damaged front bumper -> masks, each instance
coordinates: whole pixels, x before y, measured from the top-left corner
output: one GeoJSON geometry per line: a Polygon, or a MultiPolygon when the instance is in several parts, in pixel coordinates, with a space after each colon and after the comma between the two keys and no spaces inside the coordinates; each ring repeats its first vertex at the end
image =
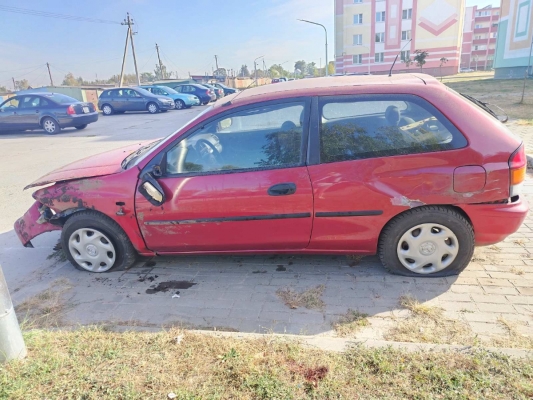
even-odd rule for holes
{"type": "Polygon", "coordinates": [[[31,240],[35,237],[43,233],[62,229],[61,224],[55,224],[48,222],[55,216],[50,209],[39,202],[37,200],[24,215],[15,222],[14,229],[18,236],[24,247],[33,247],[31,240]]]}

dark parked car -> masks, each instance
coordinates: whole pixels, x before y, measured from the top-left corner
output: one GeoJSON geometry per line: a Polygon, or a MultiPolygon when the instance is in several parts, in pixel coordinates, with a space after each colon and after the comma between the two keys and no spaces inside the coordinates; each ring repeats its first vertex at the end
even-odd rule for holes
{"type": "Polygon", "coordinates": [[[218,89],[222,89],[224,93],[224,96],[235,93],[238,93],[239,91],[238,89],[232,88],[229,87],[223,84],[217,83],[213,83],[212,86],[214,86],[218,88],[218,89]]]}
{"type": "Polygon", "coordinates": [[[204,86],[208,88],[209,89],[213,90],[214,94],[215,92],[216,98],[217,100],[225,96],[224,91],[210,84],[206,84],[202,83],[201,86],[204,86]]]}
{"type": "Polygon", "coordinates": [[[528,204],[522,193],[527,161],[523,143],[500,122],[485,104],[452,91],[431,76],[420,74],[401,74],[385,79],[381,76],[318,78],[252,88],[216,104],[164,139],[132,146],[87,158],[56,170],[26,187],[45,186],[32,194],[36,201],[14,225],[22,244],[31,247],[31,239],[44,232],[61,230],[61,245],[71,263],[82,271],[103,272],[131,267],[139,253],[144,256],[209,253],[231,253],[378,254],[384,266],[394,273],[411,276],[446,276],[460,273],[470,263],[475,247],[497,243],[518,230],[528,213],[528,204]]]}
{"type": "Polygon", "coordinates": [[[160,112],[164,112],[175,107],[174,101],[171,97],[153,94],[142,88],[116,88],[107,90],[100,95],[98,105],[105,116],[111,115],[115,113],[123,113],[127,111],[147,111],[152,114],[160,112]]]}
{"type": "Polygon", "coordinates": [[[198,97],[203,105],[205,105],[212,101],[216,101],[217,97],[213,90],[199,84],[183,84],[174,87],[174,91],[175,90],[181,93],[192,94],[198,97]]]}
{"type": "Polygon", "coordinates": [[[44,129],[47,134],[57,134],[62,128],[71,127],[78,129],[84,129],[89,124],[98,121],[98,112],[93,104],[89,102],[81,102],[71,97],[57,93],[39,92],[39,93],[19,95],[12,97],[0,104],[0,131],[9,130],[23,130],[44,129]]]}

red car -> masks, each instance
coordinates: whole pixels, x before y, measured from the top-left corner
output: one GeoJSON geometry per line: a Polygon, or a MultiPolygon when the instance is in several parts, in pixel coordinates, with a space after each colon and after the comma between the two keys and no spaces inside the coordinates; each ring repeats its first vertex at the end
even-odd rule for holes
{"type": "Polygon", "coordinates": [[[32,238],[46,231],[60,230],[63,249],[74,266],[94,273],[130,267],[138,254],[145,256],[202,253],[278,253],[379,254],[383,265],[393,273],[412,276],[445,276],[459,273],[470,261],[475,247],[497,243],[518,229],[529,210],[520,188],[525,177],[526,159],[523,144],[496,119],[482,102],[464,97],[427,75],[405,74],[394,76],[327,77],[252,88],[220,100],[167,138],[90,157],[54,171],[27,187],[50,185],[34,192],[35,204],[14,225],[23,246],[30,247],[32,238]]]}

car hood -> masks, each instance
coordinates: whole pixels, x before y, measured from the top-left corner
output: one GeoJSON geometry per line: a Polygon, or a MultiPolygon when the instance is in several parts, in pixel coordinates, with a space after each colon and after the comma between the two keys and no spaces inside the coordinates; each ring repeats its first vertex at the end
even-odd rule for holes
{"type": "Polygon", "coordinates": [[[62,181],[72,180],[113,174],[123,171],[121,163],[127,156],[137,150],[141,147],[154,141],[147,141],[124,147],[92,156],[79,160],[57,169],[43,176],[25,187],[24,190],[32,187],[41,186],[62,181]]]}
{"type": "Polygon", "coordinates": [[[160,100],[174,100],[171,97],[163,95],[156,95],[155,97],[160,100]]]}

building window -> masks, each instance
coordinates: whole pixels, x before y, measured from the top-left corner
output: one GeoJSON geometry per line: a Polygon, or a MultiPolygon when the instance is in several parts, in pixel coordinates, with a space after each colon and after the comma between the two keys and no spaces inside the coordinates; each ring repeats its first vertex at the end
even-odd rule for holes
{"type": "Polygon", "coordinates": [[[493,29],[494,27],[498,27],[498,23],[493,23],[492,25],[493,29]]]}
{"type": "Polygon", "coordinates": [[[358,35],[353,35],[353,45],[362,45],[362,34],[356,34],[358,35]]]}
{"type": "Polygon", "coordinates": [[[363,63],[363,59],[362,54],[357,54],[359,55],[353,55],[353,64],[361,64],[363,63]]]}
{"type": "Polygon", "coordinates": [[[375,56],[375,61],[376,63],[380,63],[384,62],[384,53],[382,52],[380,53],[376,53],[375,56]]]}
{"type": "Polygon", "coordinates": [[[375,36],[375,42],[378,43],[384,43],[385,34],[383,32],[381,33],[376,33],[375,36]]]}
{"type": "Polygon", "coordinates": [[[492,34],[492,38],[496,38],[497,36],[497,32],[493,32],[492,34]]]}
{"type": "Polygon", "coordinates": [[[475,27],[475,29],[478,29],[483,28],[483,25],[481,24],[476,24],[475,27]]]}
{"type": "Polygon", "coordinates": [[[354,5],[355,4],[364,2],[361,0],[353,0],[354,5]]]}
{"type": "Polygon", "coordinates": [[[482,39],[482,36],[480,35],[475,35],[474,38],[476,40],[482,39]]]}
{"type": "Polygon", "coordinates": [[[385,22],[385,11],[381,11],[383,12],[376,12],[376,22],[385,22]]]}
{"type": "Polygon", "coordinates": [[[411,38],[411,31],[409,30],[405,30],[407,31],[402,31],[402,40],[410,40],[411,38]]]}
{"type": "Polygon", "coordinates": [[[493,15],[498,16],[500,15],[500,12],[499,11],[495,11],[493,15]]]}
{"type": "Polygon", "coordinates": [[[406,51],[401,51],[401,61],[405,62],[406,61],[410,59],[410,51],[408,50],[406,51]]]}
{"type": "Polygon", "coordinates": [[[408,20],[412,19],[412,8],[408,9],[404,9],[402,12],[402,19],[404,20],[408,20]]]}
{"type": "Polygon", "coordinates": [[[363,14],[355,14],[354,17],[354,24],[362,24],[363,22],[363,14]]]}
{"type": "Polygon", "coordinates": [[[488,55],[487,58],[487,60],[491,61],[494,60],[494,55],[488,55]]]}

